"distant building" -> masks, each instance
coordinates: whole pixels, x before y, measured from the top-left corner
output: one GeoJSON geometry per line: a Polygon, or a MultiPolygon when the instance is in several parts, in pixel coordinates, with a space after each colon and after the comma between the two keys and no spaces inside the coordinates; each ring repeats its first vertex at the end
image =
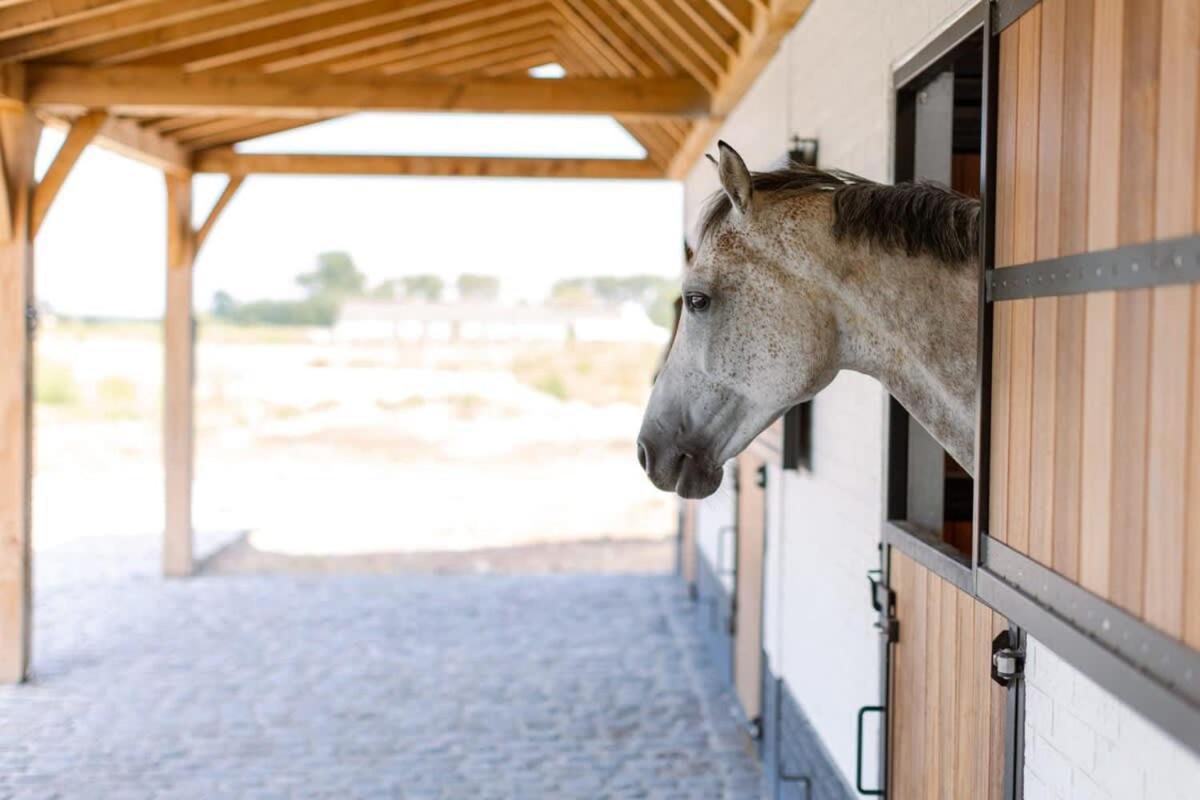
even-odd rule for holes
{"type": "Polygon", "coordinates": [[[651,321],[643,308],[635,303],[627,303],[616,309],[592,308],[559,308],[536,306],[518,306],[471,302],[451,303],[429,303],[406,301],[357,300],[344,303],[334,330],[334,338],[339,341],[449,342],[454,341],[498,342],[634,342],[665,343],[669,332],[651,321]]]}

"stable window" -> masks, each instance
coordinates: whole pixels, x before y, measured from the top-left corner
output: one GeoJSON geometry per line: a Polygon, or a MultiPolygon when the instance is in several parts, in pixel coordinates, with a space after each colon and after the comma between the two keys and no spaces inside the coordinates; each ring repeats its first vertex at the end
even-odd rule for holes
{"type": "MultiPolygon", "coordinates": [[[[979,30],[908,74],[897,72],[895,181],[932,180],[977,199],[980,195],[983,35],[979,30]]],[[[954,461],[928,432],[893,399],[887,417],[887,518],[890,523],[919,538],[969,568],[972,548],[973,482],[966,470],[954,461]]]]}

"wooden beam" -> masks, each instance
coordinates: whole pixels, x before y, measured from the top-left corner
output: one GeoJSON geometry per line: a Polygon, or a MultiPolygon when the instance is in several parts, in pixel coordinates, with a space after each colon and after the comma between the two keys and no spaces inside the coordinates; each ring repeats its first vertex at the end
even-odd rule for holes
{"type": "Polygon", "coordinates": [[[25,70],[23,64],[2,64],[0,68],[0,110],[5,109],[17,111],[24,109],[25,101],[25,70]]]}
{"type": "Polygon", "coordinates": [[[27,678],[32,630],[31,555],[32,375],[32,340],[26,314],[33,301],[33,247],[30,225],[34,160],[42,125],[30,111],[0,110],[0,147],[12,213],[9,236],[0,246],[0,356],[0,683],[18,683],[27,678]]]}
{"type": "Polygon", "coordinates": [[[131,35],[176,23],[180,23],[263,2],[263,0],[172,0],[169,4],[160,3],[150,6],[143,6],[90,19],[64,24],[0,41],[0,61],[42,58],[69,50],[131,35]]]}
{"type": "Polygon", "coordinates": [[[658,179],[663,177],[661,169],[648,161],[613,159],[576,159],[434,156],[248,154],[236,153],[231,148],[198,152],[193,165],[197,172],[230,174],[357,175],[451,177],[567,178],[574,179],[658,179]]]}
{"type": "MultiPolygon", "coordinates": [[[[134,120],[120,118],[110,115],[97,132],[93,140],[96,145],[134,160],[173,174],[186,174],[189,170],[189,154],[176,143],[139,126],[134,120]]],[[[48,113],[41,113],[41,117],[47,126],[59,129],[69,129],[70,123],[62,118],[48,113]]]]}
{"type": "Polygon", "coordinates": [[[233,198],[245,180],[245,175],[230,175],[228,182],[201,226],[195,233],[195,248],[197,252],[202,248],[205,241],[211,232],[221,214],[233,198]]]}
{"type": "Polygon", "coordinates": [[[0,39],[9,38],[88,18],[148,4],[158,0],[36,0],[13,7],[0,9],[0,39]]]}
{"type": "Polygon", "coordinates": [[[195,137],[189,136],[180,136],[181,141],[191,150],[204,150],[233,144],[318,123],[327,118],[316,120],[255,120],[244,124],[240,127],[228,131],[195,137]]]}
{"type": "Polygon", "coordinates": [[[724,74],[712,96],[712,116],[696,123],[672,160],[667,174],[673,179],[682,180],[716,135],[725,116],[734,109],[777,51],[784,36],[793,29],[810,6],[812,0],[778,0],[769,5],[767,11],[756,5],[751,36],[742,39],[738,57],[724,74]]]}
{"type": "Polygon", "coordinates": [[[306,75],[265,75],[251,70],[188,74],[176,69],[156,67],[116,67],[104,68],[32,64],[27,67],[28,99],[32,105],[49,108],[107,108],[117,113],[128,111],[144,114],[191,114],[306,118],[359,111],[452,111],[625,115],[631,117],[706,117],[709,106],[708,95],[700,85],[684,78],[568,78],[556,81],[525,78],[495,79],[401,79],[372,76],[331,76],[317,81],[306,75]]]}
{"type": "Polygon", "coordinates": [[[30,227],[30,235],[35,238],[56,197],[78,159],[86,148],[93,140],[108,118],[107,112],[97,111],[87,113],[72,124],[67,136],[47,171],[34,190],[30,227]]]}
{"type": "Polygon", "coordinates": [[[164,322],[164,385],[163,428],[165,496],[165,525],[163,551],[163,573],[170,577],[184,577],[192,574],[194,565],[192,516],[192,499],[194,456],[194,337],[192,280],[196,243],[191,221],[192,179],[188,177],[167,174],[167,235],[166,308],[164,322]]]}

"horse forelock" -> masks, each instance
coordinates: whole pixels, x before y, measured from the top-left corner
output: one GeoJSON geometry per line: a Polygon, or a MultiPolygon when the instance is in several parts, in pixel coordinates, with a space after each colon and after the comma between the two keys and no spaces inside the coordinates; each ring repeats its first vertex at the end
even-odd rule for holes
{"type": "MultiPolygon", "coordinates": [[[[879,184],[848,172],[794,164],[777,170],[751,173],[754,193],[779,199],[821,193],[830,193],[834,212],[833,235],[837,240],[870,244],[892,252],[901,252],[910,257],[927,256],[948,264],[957,265],[973,262],[977,258],[980,202],[935,183],[923,181],[894,185],[879,184]]],[[[718,229],[733,211],[732,201],[724,191],[718,191],[709,200],[700,218],[698,242],[702,242],[718,229]]]]}

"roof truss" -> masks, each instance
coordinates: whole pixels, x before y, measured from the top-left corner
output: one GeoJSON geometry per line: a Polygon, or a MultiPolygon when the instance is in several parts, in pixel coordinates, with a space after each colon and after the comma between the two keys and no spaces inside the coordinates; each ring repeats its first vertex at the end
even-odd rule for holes
{"type": "Polygon", "coordinates": [[[615,117],[648,152],[643,162],[578,159],[556,164],[527,159],[429,159],[366,157],[362,164],[309,158],[256,163],[277,172],[283,164],[306,170],[328,170],[335,164],[357,174],[521,174],[644,177],[651,173],[678,178],[687,172],[811,0],[28,0],[0,3],[0,105],[32,105],[48,123],[65,126],[93,111],[108,114],[92,140],[176,173],[222,162],[239,169],[225,149],[241,141],[361,110],[458,111],[609,114],[615,117]],[[527,79],[526,69],[551,60],[564,64],[570,77],[559,82],[527,79]]]}

